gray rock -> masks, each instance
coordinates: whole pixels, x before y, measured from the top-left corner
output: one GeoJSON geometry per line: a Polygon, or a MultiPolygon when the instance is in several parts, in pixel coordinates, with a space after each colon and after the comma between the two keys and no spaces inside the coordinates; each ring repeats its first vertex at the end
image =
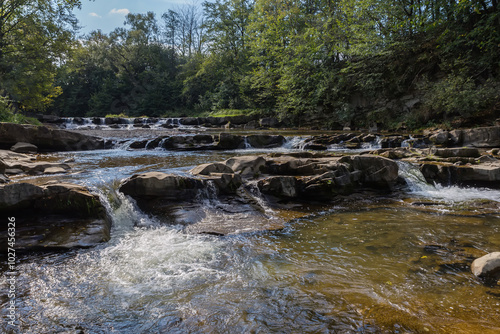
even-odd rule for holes
{"type": "Polygon", "coordinates": [[[181,200],[192,199],[196,197],[198,190],[204,187],[203,181],[182,176],[157,172],[150,172],[145,174],[135,175],[125,180],[120,187],[120,191],[127,195],[134,197],[160,197],[165,199],[178,201],[181,200]]]}
{"type": "Polygon", "coordinates": [[[218,142],[216,143],[215,148],[221,150],[228,150],[241,149],[245,147],[244,140],[243,136],[234,135],[227,133],[220,133],[218,142]]]}
{"type": "Polygon", "coordinates": [[[488,282],[495,283],[500,279],[500,252],[493,252],[477,259],[472,262],[471,269],[472,273],[477,277],[484,279],[488,282]]]}
{"type": "Polygon", "coordinates": [[[492,148],[500,146],[500,126],[496,126],[494,127],[486,127],[478,128],[463,130],[462,135],[463,140],[461,144],[464,146],[471,146],[481,148],[492,148]]]}
{"type": "Polygon", "coordinates": [[[23,142],[30,143],[38,147],[39,151],[68,151],[91,150],[104,148],[104,141],[100,138],[88,136],[79,133],[56,129],[51,129],[44,126],[39,126],[23,125],[8,123],[0,123],[0,147],[9,148],[19,142],[23,142]]]}
{"type": "MultiPolygon", "coordinates": [[[[77,247],[89,247],[109,240],[111,224],[105,208],[100,201],[99,197],[90,193],[86,188],[73,184],[56,183],[39,186],[26,183],[15,183],[0,187],[0,213],[15,216],[17,229],[16,240],[16,251],[66,249],[77,247]]],[[[6,252],[7,246],[3,241],[0,247],[1,251],[6,252]]]]}
{"type": "Polygon", "coordinates": [[[402,136],[388,136],[390,137],[386,137],[381,140],[381,147],[384,148],[394,148],[401,147],[402,142],[406,139],[402,136]]]}
{"type": "Polygon", "coordinates": [[[342,163],[346,163],[351,166],[351,171],[361,171],[361,182],[367,185],[372,186],[379,187],[383,189],[389,189],[397,183],[399,166],[393,160],[378,156],[368,155],[359,155],[355,156],[346,156],[341,158],[339,162],[342,163]]]}
{"type": "Polygon", "coordinates": [[[5,184],[10,182],[10,180],[6,175],[2,174],[0,174],[0,184],[5,184]]]}
{"type": "MultiPolygon", "coordinates": [[[[236,193],[237,189],[242,185],[242,180],[241,176],[233,173],[211,173],[210,176],[203,180],[212,181],[216,187],[217,193],[228,194],[232,194],[236,193]]],[[[206,184],[205,187],[209,187],[206,184]]]]}
{"type": "Polygon", "coordinates": [[[266,135],[260,134],[258,135],[253,135],[247,136],[247,140],[250,145],[255,148],[274,148],[283,146],[284,142],[286,141],[284,137],[280,135],[266,135]]]}
{"type": "Polygon", "coordinates": [[[18,153],[26,153],[33,154],[37,153],[38,149],[38,147],[29,143],[19,142],[18,142],[9,149],[12,151],[18,153]]]}
{"type": "Polygon", "coordinates": [[[276,128],[280,126],[280,122],[278,119],[270,117],[266,118],[263,118],[259,120],[259,123],[261,127],[270,128],[276,128]]]}
{"type": "Polygon", "coordinates": [[[449,132],[447,131],[440,130],[440,131],[434,134],[429,137],[430,141],[436,145],[447,145],[449,140],[449,132]]]}
{"type": "Polygon", "coordinates": [[[268,177],[259,181],[258,186],[261,192],[265,194],[273,195],[277,197],[294,198],[298,197],[298,183],[296,178],[292,176],[271,176],[273,177],[268,177]]]}
{"type": "Polygon", "coordinates": [[[241,157],[236,157],[226,160],[225,164],[233,170],[234,172],[239,174],[244,177],[252,177],[260,175],[265,167],[266,163],[266,159],[261,156],[239,156],[241,157]]]}
{"type": "Polygon", "coordinates": [[[49,168],[45,168],[43,172],[45,174],[54,174],[67,173],[67,170],[61,167],[47,167],[49,168]]]}
{"type": "Polygon", "coordinates": [[[213,173],[234,173],[234,171],[229,167],[225,164],[221,163],[209,163],[207,164],[203,164],[196,167],[191,170],[191,174],[196,175],[209,175],[213,173]]]}
{"type": "Polygon", "coordinates": [[[429,149],[429,154],[432,154],[436,156],[444,158],[455,157],[480,157],[480,153],[478,149],[476,148],[468,148],[462,147],[464,148],[433,148],[429,149]]]}

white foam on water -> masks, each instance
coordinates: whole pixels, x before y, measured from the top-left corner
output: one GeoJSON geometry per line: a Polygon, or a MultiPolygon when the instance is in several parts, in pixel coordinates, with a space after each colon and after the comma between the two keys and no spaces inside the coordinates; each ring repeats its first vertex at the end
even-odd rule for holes
{"type": "Polygon", "coordinates": [[[398,162],[399,170],[399,175],[404,178],[408,185],[411,193],[428,198],[441,200],[445,202],[460,202],[485,199],[484,200],[500,201],[500,190],[484,188],[449,186],[444,186],[437,184],[430,184],[426,182],[425,178],[417,166],[406,162],[398,162]]]}

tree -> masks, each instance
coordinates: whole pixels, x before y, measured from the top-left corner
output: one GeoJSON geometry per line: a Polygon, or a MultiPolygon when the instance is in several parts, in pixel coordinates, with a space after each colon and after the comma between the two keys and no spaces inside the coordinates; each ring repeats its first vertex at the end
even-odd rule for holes
{"type": "Polygon", "coordinates": [[[61,93],[60,88],[53,86],[57,65],[64,61],[74,43],[73,34],[77,27],[77,22],[71,10],[81,6],[80,0],[0,0],[0,94],[9,97],[13,102],[14,109],[35,110],[45,110],[55,97],[61,93]]]}

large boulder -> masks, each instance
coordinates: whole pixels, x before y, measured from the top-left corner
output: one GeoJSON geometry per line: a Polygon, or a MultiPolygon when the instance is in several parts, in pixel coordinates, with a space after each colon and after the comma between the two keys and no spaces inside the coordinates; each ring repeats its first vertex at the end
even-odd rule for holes
{"type": "Polygon", "coordinates": [[[198,190],[204,187],[203,181],[196,179],[177,175],[161,173],[162,172],[150,172],[145,174],[135,175],[125,180],[120,187],[120,191],[127,195],[144,198],[151,197],[161,197],[168,200],[183,200],[192,199],[196,197],[198,190]]]}
{"type": "Polygon", "coordinates": [[[215,149],[214,138],[210,135],[195,135],[193,136],[173,136],[164,138],[159,144],[164,148],[170,150],[181,150],[185,151],[202,150],[210,150],[215,149]]]}
{"type": "Polygon", "coordinates": [[[9,149],[18,142],[23,142],[32,144],[38,147],[39,151],[45,152],[50,151],[68,151],[91,150],[104,148],[104,141],[100,138],[88,136],[79,133],[56,129],[51,129],[44,126],[22,125],[10,123],[0,123],[0,148],[9,149]]]}
{"type": "Polygon", "coordinates": [[[227,133],[220,133],[218,142],[216,143],[215,148],[219,150],[229,150],[240,149],[245,148],[245,141],[243,137],[238,135],[235,135],[227,133]]]}
{"type": "Polygon", "coordinates": [[[496,283],[500,278],[500,252],[494,252],[481,257],[474,260],[471,266],[471,270],[473,274],[477,277],[481,278],[490,283],[496,283]]]}
{"type": "Polygon", "coordinates": [[[286,141],[284,137],[280,135],[269,135],[260,134],[256,135],[250,135],[246,137],[249,145],[254,148],[274,148],[283,146],[284,142],[286,141]]]}
{"type": "Polygon", "coordinates": [[[324,166],[330,163],[335,163],[340,159],[336,158],[329,158],[327,163],[316,160],[307,158],[297,158],[290,156],[282,156],[278,158],[267,159],[266,167],[264,171],[269,174],[274,175],[292,175],[296,176],[319,175],[329,170],[324,166]]]}
{"type": "Polygon", "coordinates": [[[355,156],[347,156],[343,157],[338,161],[341,163],[345,163],[351,166],[351,170],[360,172],[361,176],[361,182],[366,185],[384,188],[390,188],[395,185],[398,179],[398,173],[399,169],[397,163],[390,159],[378,156],[370,155],[359,155],[355,156]]]}
{"type": "Polygon", "coordinates": [[[272,176],[261,180],[258,182],[258,186],[261,192],[265,194],[273,195],[280,198],[294,198],[298,197],[298,182],[296,178],[292,176],[272,176]]]}
{"type": "MultiPolygon", "coordinates": [[[[27,183],[15,183],[0,187],[0,211],[4,216],[13,217],[16,221],[16,251],[65,249],[83,247],[89,247],[109,240],[111,223],[104,206],[98,196],[92,194],[85,188],[79,185],[62,183],[47,184],[40,186],[27,183]]],[[[2,237],[0,248],[4,253],[7,248],[7,239],[2,237]]],[[[4,224],[2,229],[7,230],[7,224],[4,224]]],[[[8,235],[2,232],[2,236],[8,235]]]]}
{"type": "Polygon", "coordinates": [[[440,130],[439,131],[433,134],[429,137],[429,139],[433,144],[438,145],[447,146],[449,142],[449,139],[450,135],[448,131],[440,130]]]}
{"type": "Polygon", "coordinates": [[[494,127],[486,127],[478,128],[463,130],[461,136],[462,141],[460,145],[467,146],[471,146],[481,148],[485,148],[500,147],[500,126],[496,126],[494,127]]]}
{"type": "Polygon", "coordinates": [[[493,161],[477,164],[456,165],[449,163],[439,163],[427,162],[421,163],[420,169],[427,181],[431,183],[436,182],[447,185],[454,184],[458,184],[476,186],[485,186],[493,188],[500,188],[500,161],[495,159],[493,161]]]}
{"type": "Polygon", "coordinates": [[[406,138],[402,136],[390,136],[382,138],[381,143],[381,147],[384,148],[394,148],[401,147],[401,146],[403,142],[406,138]]]}
{"type": "Polygon", "coordinates": [[[231,158],[225,161],[225,164],[235,172],[239,174],[244,177],[254,177],[260,175],[265,168],[266,164],[266,159],[261,156],[241,156],[237,157],[231,158]]]}

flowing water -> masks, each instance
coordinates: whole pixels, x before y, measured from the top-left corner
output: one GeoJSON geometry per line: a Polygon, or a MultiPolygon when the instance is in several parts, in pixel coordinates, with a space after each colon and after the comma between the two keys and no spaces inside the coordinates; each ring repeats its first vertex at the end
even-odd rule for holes
{"type": "MultiPolygon", "coordinates": [[[[259,152],[250,148],[236,152],[170,152],[162,150],[138,151],[117,150],[51,154],[47,159],[76,159],[73,174],[56,177],[87,185],[106,200],[113,219],[112,240],[95,248],[61,253],[23,255],[19,260],[18,297],[21,333],[500,333],[500,286],[485,286],[472,275],[469,268],[472,259],[500,249],[500,191],[483,189],[432,186],[425,183],[417,170],[408,164],[400,164],[401,174],[409,184],[408,192],[391,198],[367,200],[330,208],[290,222],[283,231],[225,236],[185,234],[179,226],[165,226],[140,211],[131,200],[116,191],[120,180],[136,173],[154,170],[182,174],[200,163],[224,160],[234,155],[259,152]]],[[[49,177],[23,179],[29,182],[45,182],[49,177]]],[[[8,301],[3,292],[0,300],[3,311],[8,301]]],[[[206,205],[215,205],[208,191],[206,205]]],[[[7,331],[4,311],[2,331],[7,331]]],[[[285,151],[293,147],[284,147],[277,151],[285,151]]]]}

